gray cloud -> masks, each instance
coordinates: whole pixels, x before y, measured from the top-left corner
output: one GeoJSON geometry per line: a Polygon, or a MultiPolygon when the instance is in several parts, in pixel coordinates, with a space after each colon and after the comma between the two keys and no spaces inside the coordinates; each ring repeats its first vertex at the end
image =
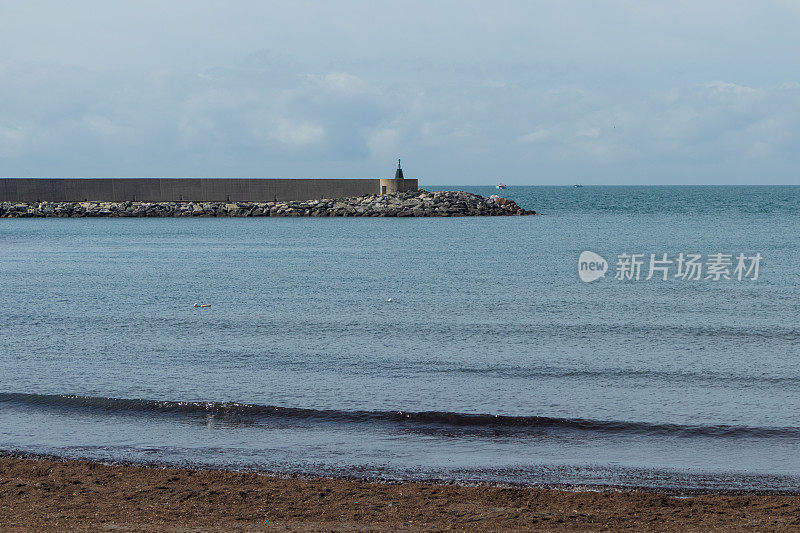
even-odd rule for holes
{"type": "Polygon", "coordinates": [[[486,2],[400,3],[235,2],[228,4],[177,1],[166,4],[153,2],[0,3],[0,48],[7,51],[0,62],[0,174],[63,176],[368,176],[391,173],[393,158],[404,157],[411,173],[429,183],[491,183],[501,178],[508,183],[797,183],[800,101],[796,30],[800,12],[789,2],[732,2],[649,4],[637,2],[589,3],[486,2]]]}

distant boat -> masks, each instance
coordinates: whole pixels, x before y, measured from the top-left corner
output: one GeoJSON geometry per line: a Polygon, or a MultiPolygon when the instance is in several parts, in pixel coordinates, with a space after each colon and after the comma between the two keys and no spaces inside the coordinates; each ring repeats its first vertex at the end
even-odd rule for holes
{"type": "Polygon", "coordinates": [[[503,183],[499,183],[496,185],[496,189],[506,189],[507,187],[507,185],[503,183]]]}
{"type": "Polygon", "coordinates": [[[574,188],[581,188],[584,186],[580,184],[576,184],[575,183],[574,188]]]}

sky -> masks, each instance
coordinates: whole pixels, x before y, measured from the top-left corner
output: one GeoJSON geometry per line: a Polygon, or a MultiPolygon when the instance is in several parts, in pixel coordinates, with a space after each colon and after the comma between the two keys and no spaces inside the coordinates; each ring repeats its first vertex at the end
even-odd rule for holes
{"type": "Polygon", "coordinates": [[[95,177],[169,176],[284,177],[392,177],[397,158],[403,158],[405,173],[424,184],[460,185],[657,184],[800,184],[800,2],[790,0],[624,1],[313,1],[161,0],[73,1],[0,0],[0,176],[95,177]]]}

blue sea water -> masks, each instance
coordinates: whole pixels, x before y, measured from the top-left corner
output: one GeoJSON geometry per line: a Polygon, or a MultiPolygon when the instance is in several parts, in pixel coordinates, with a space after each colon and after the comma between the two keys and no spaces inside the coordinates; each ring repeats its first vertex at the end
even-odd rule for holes
{"type": "Polygon", "coordinates": [[[1,219],[0,229],[0,449],[72,457],[387,479],[425,479],[555,485],[623,485],[680,489],[800,491],[800,187],[511,187],[501,192],[488,187],[456,187],[485,195],[499,193],[543,216],[467,218],[1,219]],[[650,253],[675,259],[681,253],[762,255],[758,279],[686,280],[674,277],[645,280],[650,253]],[[607,276],[591,284],[578,278],[578,255],[587,249],[609,261],[607,276]],[[641,280],[614,280],[619,254],[645,254],[641,280]]]}

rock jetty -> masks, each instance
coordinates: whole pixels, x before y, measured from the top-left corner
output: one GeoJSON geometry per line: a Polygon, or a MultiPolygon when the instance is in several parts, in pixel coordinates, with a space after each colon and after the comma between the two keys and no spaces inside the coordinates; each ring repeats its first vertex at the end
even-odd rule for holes
{"type": "Polygon", "coordinates": [[[38,217],[257,217],[273,216],[284,217],[302,216],[325,217],[441,217],[533,215],[537,212],[523,209],[513,201],[495,196],[487,198],[462,191],[444,191],[432,192],[417,190],[412,192],[333,199],[274,202],[50,202],[25,203],[0,202],[0,217],[7,218],[38,217]]]}

